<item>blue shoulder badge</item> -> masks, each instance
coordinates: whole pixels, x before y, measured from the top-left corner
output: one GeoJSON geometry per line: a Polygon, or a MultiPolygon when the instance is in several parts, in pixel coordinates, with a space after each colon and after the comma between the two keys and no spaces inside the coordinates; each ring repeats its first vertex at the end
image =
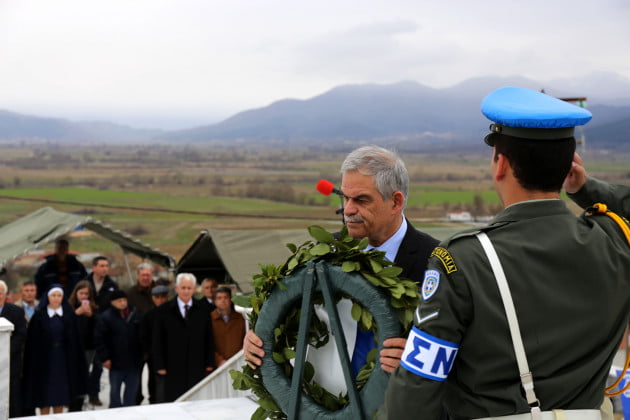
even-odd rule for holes
{"type": "Polygon", "coordinates": [[[453,366],[454,362],[459,346],[456,344],[430,335],[414,326],[409,334],[403,354],[401,358],[401,366],[407,370],[417,375],[436,381],[442,381],[446,380],[453,366]]]}
{"type": "Polygon", "coordinates": [[[428,300],[434,295],[438,288],[440,280],[440,275],[439,271],[433,269],[429,269],[425,271],[424,280],[421,289],[422,296],[424,301],[428,300]]]}

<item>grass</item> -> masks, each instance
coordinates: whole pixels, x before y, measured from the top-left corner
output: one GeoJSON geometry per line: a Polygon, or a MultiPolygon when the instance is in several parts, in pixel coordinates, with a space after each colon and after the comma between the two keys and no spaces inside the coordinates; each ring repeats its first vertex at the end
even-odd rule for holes
{"type": "MultiPolygon", "coordinates": [[[[339,227],[340,219],[334,212],[341,202],[336,195],[324,196],[315,191],[317,180],[324,178],[340,186],[339,166],[347,153],[307,151],[219,149],[210,145],[145,146],[141,145],[25,145],[0,145],[0,226],[46,205],[65,212],[81,212],[132,234],[142,240],[179,258],[197,236],[200,230],[210,228],[251,229],[303,228],[312,224],[321,224],[332,230],[339,227]],[[252,185],[289,190],[305,204],[300,204],[242,197],[252,185]]],[[[402,156],[407,166],[411,180],[408,207],[405,213],[418,225],[437,225],[447,210],[465,209],[480,200],[489,212],[501,207],[488,172],[489,149],[487,154],[474,155],[409,153],[402,156]]],[[[592,174],[612,182],[628,183],[628,157],[593,154],[584,157],[592,174]]],[[[77,245],[95,251],[108,246],[94,238],[82,237],[77,245]]]]}

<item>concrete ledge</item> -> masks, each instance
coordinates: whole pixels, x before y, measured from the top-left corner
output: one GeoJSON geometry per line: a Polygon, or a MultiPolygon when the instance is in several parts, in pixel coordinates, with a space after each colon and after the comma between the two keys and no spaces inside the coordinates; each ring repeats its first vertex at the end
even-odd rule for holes
{"type": "Polygon", "coordinates": [[[22,417],[21,420],[41,420],[45,419],[64,420],[170,420],[176,419],[181,420],[217,419],[226,420],[244,420],[249,419],[259,405],[249,398],[228,398],[212,400],[180,402],[137,406],[120,408],[47,415],[43,416],[22,417]]]}

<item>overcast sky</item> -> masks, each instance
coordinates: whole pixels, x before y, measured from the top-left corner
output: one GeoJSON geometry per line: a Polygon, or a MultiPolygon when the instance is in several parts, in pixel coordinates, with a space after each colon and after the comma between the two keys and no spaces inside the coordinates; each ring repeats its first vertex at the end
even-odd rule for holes
{"type": "Polygon", "coordinates": [[[577,1],[573,0],[437,0],[319,0],[315,1],[235,0],[0,0],[0,109],[76,120],[97,118],[138,126],[180,128],[216,122],[244,109],[262,107],[282,98],[308,99],[341,84],[382,83],[412,80],[434,87],[448,87],[471,77],[491,75],[506,76],[519,75],[543,81],[559,78],[576,78],[595,72],[614,72],[630,80],[630,2],[626,0],[577,1]]]}

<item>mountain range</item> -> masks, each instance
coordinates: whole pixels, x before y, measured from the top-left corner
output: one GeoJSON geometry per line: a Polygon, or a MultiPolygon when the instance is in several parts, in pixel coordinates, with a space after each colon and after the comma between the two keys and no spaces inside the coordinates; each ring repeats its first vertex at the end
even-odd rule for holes
{"type": "Polygon", "coordinates": [[[403,151],[447,149],[455,145],[459,147],[476,146],[487,131],[489,122],[480,113],[479,104],[486,94],[496,88],[509,85],[538,89],[557,97],[587,96],[587,108],[595,115],[584,131],[590,147],[630,151],[630,81],[613,75],[597,75],[581,81],[557,80],[546,85],[521,77],[498,78],[494,77],[474,78],[448,88],[436,89],[411,81],[382,85],[375,84],[343,85],[307,100],[283,99],[262,108],[246,110],[218,123],[177,131],[138,129],[106,122],[80,122],[23,115],[0,110],[0,140],[35,139],[62,142],[214,142],[218,144],[251,144],[282,147],[308,147],[338,149],[349,149],[360,143],[375,143],[396,148],[403,151]]]}

